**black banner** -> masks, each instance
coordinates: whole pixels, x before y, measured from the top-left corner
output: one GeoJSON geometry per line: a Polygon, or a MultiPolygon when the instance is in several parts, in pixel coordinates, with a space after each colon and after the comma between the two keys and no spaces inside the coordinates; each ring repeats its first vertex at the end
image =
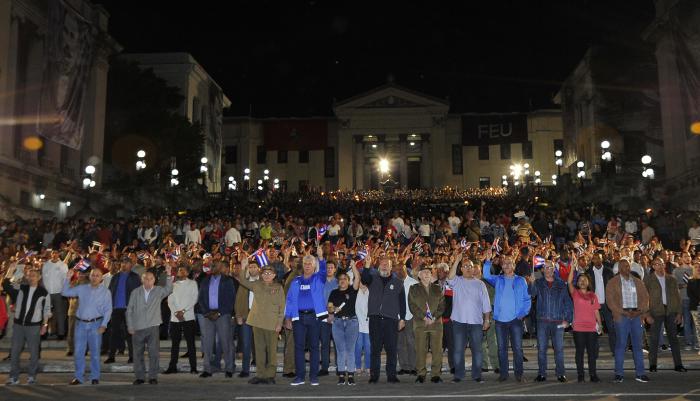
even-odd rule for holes
{"type": "Polygon", "coordinates": [[[527,125],[527,114],[496,114],[492,115],[462,115],[462,146],[471,146],[486,145],[508,143],[521,143],[528,140],[527,125]]]}

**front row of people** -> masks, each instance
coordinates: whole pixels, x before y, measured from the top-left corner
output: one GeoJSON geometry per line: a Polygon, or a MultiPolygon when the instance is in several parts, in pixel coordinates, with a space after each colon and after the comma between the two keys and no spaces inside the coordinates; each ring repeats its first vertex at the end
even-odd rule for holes
{"type": "MultiPolygon", "coordinates": [[[[318,345],[321,320],[331,323],[337,351],[338,384],[355,385],[355,351],[360,325],[355,307],[360,283],[369,290],[366,302],[371,346],[370,383],[378,383],[382,348],[386,353],[387,382],[399,382],[396,370],[398,332],[404,328],[407,308],[413,316],[412,330],[415,336],[417,383],[425,382],[428,374],[426,356],[432,352],[430,382],[441,383],[443,323],[445,300],[442,288],[434,282],[430,265],[416,266],[418,282],[409,287],[407,295],[402,280],[392,273],[391,260],[383,256],[378,262],[378,268],[364,268],[361,273],[353,260],[350,271],[338,274],[338,288],[332,291],[326,304],[323,294],[326,271],[326,262],[319,247],[317,256],[305,255],[300,275],[290,278],[288,291],[275,280],[276,272],[272,266],[261,266],[260,280],[250,281],[247,277],[250,262],[244,253],[240,259],[239,284],[253,294],[247,321],[253,332],[257,365],[257,375],[248,381],[252,384],[275,383],[278,337],[283,328],[291,329],[294,338],[295,378],[291,385],[304,385],[306,378],[305,350],[310,349],[310,385],[318,385],[319,353],[318,345]]],[[[587,352],[589,380],[597,383],[598,336],[602,329],[599,297],[593,288],[595,277],[588,272],[571,269],[567,282],[561,281],[552,262],[544,263],[542,277],[536,280],[516,276],[511,258],[501,258],[501,274],[493,274],[490,250],[485,256],[482,281],[479,266],[457,254],[446,280],[453,292],[452,321],[454,373],[453,382],[465,380],[464,350],[468,344],[472,355],[471,380],[482,384],[482,341],[494,320],[498,346],[499,381],[508,380],[508,344],[513,351],[513,370],[517,381],[523,382],[523,320],[530,312],[532,296],[537,298],[538,382],[547,380],[547,351],[550,340],[554,349],[556,380],[565,382],[563,338],[565,329],[572,323],[578,381],[585,381],[583,357],[587,352]],[[485,283],[494,288],[493,301],[485,283]]],[[[185,333],[191,370],[196,373],[195,318],[199,318],[204,356],[202,378],[211,377],[213,354],[219,346],[224,358],[226,377],[233,377],[233,350],[230,342],[217,340],[230,338],[236,288],[232,278],[224,273],[228,267],[225,262],[217,262],[199,284],[188,278],[188,268],[180,266],[174,280],[168,263],[163,286],[155,286],[157,277],[151,270],[143,273],[141,286],[131,292],[125,313],[126,324],[133,341],[135,385],[146,382],[145,349],[149,350],[148,382],[156,385],[159,368],[159,326],[161,322],[160,303],[167,297],[171,311],[172,355],[166,373],[176,373],[181,331],[185,333]],[[197,304],[202,317],[194,315],[197,304]]],[[[631,274],[630,263],[624,259],[619,262],[619,274],[609,279],[605,288],[605,303],[613,315],[615,340],[615,382],[622,382],[624,357],[627,346],[631,344],[637,382],[647,382],[642,352],[643,322],[650,323],[649,371],[657,370],[657,351],[662,325],[667,331],[676,371],[684,372],[676,330],[681,318],[681,301],[676,278],[666,274],[663,259],[652,261],[653,274],[648,274],[643,281],[631,274]]],[[[99,384],[101,340],[112,315],[112,294],[102,283],[102,271],[92,269],[87,284],[71,285],[72,271],[64,281],[62,295],[78,299],[75,334],[75,375],[71,385],[84,384],[86,350],[90,351],[90,379],[92,384],[99,384]]],[[[41,273],[30,269],[26,274],[28,283],[14,289],[7,281],[2,284],[15,303],[9,384],[18,384],[20,353],[25,344],[30,354],[28,383],[34,383],[37,373],[40,335],[45,332],[51,309],[51,299],[40,283],[41,273]]],[[[369,255],[363,262],[369,266],[371,262],[369,255]]]]}

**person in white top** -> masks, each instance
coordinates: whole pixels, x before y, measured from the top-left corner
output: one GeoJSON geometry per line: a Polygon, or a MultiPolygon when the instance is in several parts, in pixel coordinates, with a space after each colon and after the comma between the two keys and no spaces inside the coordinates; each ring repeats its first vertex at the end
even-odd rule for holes
{"type": "Polygon", "coordinates": [[[369,372],[370,366],[371,344],[370,346],[369,329],[368,308],[369,291],[366,285],[360,283],[360,288],[357,295],[355,307],[355,310],[359,325],[359,336],[355,346],[356,374],[361,374],[365,372],[369,372]],[[362,356],[364,352],[365,361],[364,368],[362,366],[362,356]]]}
{"type": "Polygon", "coordinates": [[[170,327],[170,334],[172,342],[170,363],[168,368],[164,373],[169,374],[178,372],[177,365],[179,353],[181,334],[184,333],[190,365],[190,373],[197,373],[195,337],[196,327],[194,309],[198,299],[198,287],[196,282],[188,278],[189,274],[189,268],[182,263],[178,268],[175,282],[173,284],[173,292],[169,295],[167,300],[168,306],[171,312],[170,327]]]}
{"type": "Polygon", "coordinates": [[[225,242],[227,247],[231,247],[241,242],[241,236],[239,230],[238,230],[233,226],[231,226],[227,231],[225,235],[225,242]]]}
{"type": "Polygon", "coordinates": [[[459,226],[461,222],[460,218],[456,216],[456,213],[453,209],[450,213],[450,215],[447,220],[451,230],[453,234],[458,234],[458,232],[459,226]]]}
{"type": "Polygon", "coordinates": [[[700,222],[696,221],[694,221],[693,225],[688,231],[688,235],[690,242],[692,246],[696,247],[696,251],[697,249],[700,244],[700,222]]]}
{"type": "Polygon", "coordinates": [[[416,364],[415,334],[413,328],[413,316],[408,307],[408,294],[411,286],[418,283],[418,280],[409,275],[404,264],[398,275],[404,277],[403,282],[406,307],[405,319],[405,328],[398,333],[397,347],[398,349],[398,357],[400,366],[399,375],[406,374],[411,374],[415,375],[417,373],[416,364]]]}
{"type": "Polygon", "coordinates": [[[424,217],[423,217],[420,224],[418,228],[419,235],[427,242],[429,242],[431,233],[431,228],[428,220],[424,217]]]}
{"type": "Polygon", "coordinates": [[[66,334],[67,324],[67,309],[68,303],[66,298],[61,295],[64,280],[68,272],[68,268],[65,262],[59,259],[59,252],[55,250],[51,252],[51,258],[42,265],[42,277],[44,286],[50,296],[52,308],[52,317],[50,323],[51,333],[56,334],[59,340],[65,339],[66,334]]]}
{"type": "Polygon", "coordinates": [[[193,243],[200,244],[201,244],[201,235],[200,231],[196,227],[194,223],[192,223],[187,231],[185,235],[185,244],[193,243]]]}

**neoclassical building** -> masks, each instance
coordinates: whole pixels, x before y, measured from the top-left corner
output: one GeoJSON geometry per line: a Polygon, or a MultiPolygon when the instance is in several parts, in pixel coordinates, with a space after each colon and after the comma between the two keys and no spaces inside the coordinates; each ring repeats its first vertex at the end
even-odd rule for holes
{"type": "Polygon", "coordinates": [[[87,0],[43,1],[39,0],[0,0],[0,215],[29,217],[44,212],[62,217],[81,207],[86,196],[81,185],[85,166],[89,164],[97,167],[92,178],[99,187],[103,149],[105,108],[109,55],[120,49],[108,33],[108,14],[103,8],[87,0]]]}
{"type": "Polygon", "coordinates": [[[313,188],[328,190],[368,189],[377,188],[386,177],[379,171],[379,160],[387,160],[391,178],[403,188],[458,187],[498,187],[502,185],[502,175],[508,175],[510,164],[528,164],[531,178],[539,170],[543,185],[549,185],[556,171],[554,152],[562,147],[562,117],[558,110],[540,110],[527,113],[451,113],[449,101],[389,83],[372,90],[336,103],[333,117],[299,118],[271,118],[231,117],[224,118],[223,136],[224,152],[222,171],[223,180],[232,175],[239,185],[245,185],[244,170],[249,169],[250,186],[254,187],[268,169],[270,180],[279,179],[282,190],[295,191],[313,188]]]}

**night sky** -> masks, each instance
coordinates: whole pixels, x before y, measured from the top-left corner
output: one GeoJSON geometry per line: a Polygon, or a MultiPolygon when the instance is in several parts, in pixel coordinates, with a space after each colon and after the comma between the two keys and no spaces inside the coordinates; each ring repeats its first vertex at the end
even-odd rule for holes
{"type": "Polygon", "coordinates": [[[553,106],[551,99],[561,83],[581,59],[590,43],[610,43],[620,46],[645,46],[639,35],[654,17],[653,0],[551,0],[423,1],[419,2],[290,0],[282,1],[171,1],[95,0],[111,13],[110,33],[124,48],[124,52],[190,52],[218,83],[233,103],[226,115],[252,115],[257,117],[318,116],[332,115],[333,100],[341,100],[384,84],[390,74],[399,85],[442,98],[449,97],[452,112],[524,111],[553,106]]]}

